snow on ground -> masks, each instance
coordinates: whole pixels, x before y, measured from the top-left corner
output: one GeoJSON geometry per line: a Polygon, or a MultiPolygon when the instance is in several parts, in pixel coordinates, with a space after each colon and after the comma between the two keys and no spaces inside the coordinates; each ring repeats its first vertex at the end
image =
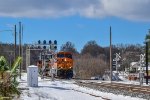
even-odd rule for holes
{"type": "Polygon", "coordinates": [[[22,90],[22,93],[19,99],[20,100],[105,100],[109,99],[114,100],[142,100],[144,99],[135,98],[127,96],[117,95],[115,95],[111,93],[104,93],[99,91],[84,87],[81,87],[72,83],[75,83],[75,81],[71,80],[59,80],[51,81],[51,79],[38,79],[38,87],[28,87],[27,84],[27,75],[25,74],[24,73],[21,80],[19,80],[20,84],[19,87],[22,88],[29,88],[29,90],[25,89],[26,90],[22,90]]]}

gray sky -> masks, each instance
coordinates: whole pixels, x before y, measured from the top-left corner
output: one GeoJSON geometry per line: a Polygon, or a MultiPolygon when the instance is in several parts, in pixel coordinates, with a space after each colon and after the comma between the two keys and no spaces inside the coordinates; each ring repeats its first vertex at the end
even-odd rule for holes
{"type": "Polygon", "coordinates": [[[150,21],[150,0],[0,0],[0,16],[3,17],[18,17],[37,18],[42,18],[52,18],[66,16],[80,15],[80,16],[92,18],[97,18],[112,17],[112,16],[130,20],[146,21],[150,21]]]}

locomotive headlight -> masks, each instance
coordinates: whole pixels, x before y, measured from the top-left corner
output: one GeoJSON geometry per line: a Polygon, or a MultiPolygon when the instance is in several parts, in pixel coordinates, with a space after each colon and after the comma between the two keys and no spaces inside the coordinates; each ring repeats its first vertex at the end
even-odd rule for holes
{"type": "Polygon", "coordinates": [[[64,61],[66,62],[67,60],[65,57],[64,61]]]}
{"type": "Polygon", "coordinates": [[[73,66],[69,67],[71,70],[72,67],[73,66]]]}

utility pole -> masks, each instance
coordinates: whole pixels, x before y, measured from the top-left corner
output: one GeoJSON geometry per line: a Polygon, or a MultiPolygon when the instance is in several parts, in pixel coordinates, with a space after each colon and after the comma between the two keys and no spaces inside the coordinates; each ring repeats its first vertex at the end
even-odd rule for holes
{"type": "Polygon", "coordinates": [[[16,29],[16,25],[14,25],[14,34],[15,38],[14,51],[14,59],[16,59],[16,41],[17,43],[16,38],[17,34],[16,29]]]}
{"type": "Polygon", "coordinates": [[[146,41],[146,84],[148,84],[148,41],[146,41]]]}
{"type": "Polygon", "coordinates": [[[21,67],[23,67],[24,61],[23,57],[24,59],[23,55],[23,49],[24,51],[23,46],[23,24],[21,28],[22,30],[21,29],[22,37],[21,45],[22,43],[21,48],[21,52],[22,60],[21,67]]]}
{"type": "Polygon", "coordinates": [[[110,82],[112,82],[112,39],[111,26],[110,27],[110,82]]]}
{"type": "MultiPolygon", "coordinates": [[[[21,22],[19,22],[19,56],[21,57],[22,56],[21,53],[22,49],[21,51],[21,22]]],[[[20,67],[22,67],[20,63],[19,65],[20,69],[20,73],[19,77],[21,80],[21,72],[22,68],[20,67]]]]}

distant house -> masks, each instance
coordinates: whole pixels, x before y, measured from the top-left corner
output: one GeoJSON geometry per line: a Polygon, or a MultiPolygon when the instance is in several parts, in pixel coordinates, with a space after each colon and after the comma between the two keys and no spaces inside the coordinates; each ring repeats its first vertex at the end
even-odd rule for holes
{"type": "Polygon", "coordinates": [[[140,66],[139,62],[131,62],[130,65],[130,71],[136,73],[137,73],[140,66]]]}

